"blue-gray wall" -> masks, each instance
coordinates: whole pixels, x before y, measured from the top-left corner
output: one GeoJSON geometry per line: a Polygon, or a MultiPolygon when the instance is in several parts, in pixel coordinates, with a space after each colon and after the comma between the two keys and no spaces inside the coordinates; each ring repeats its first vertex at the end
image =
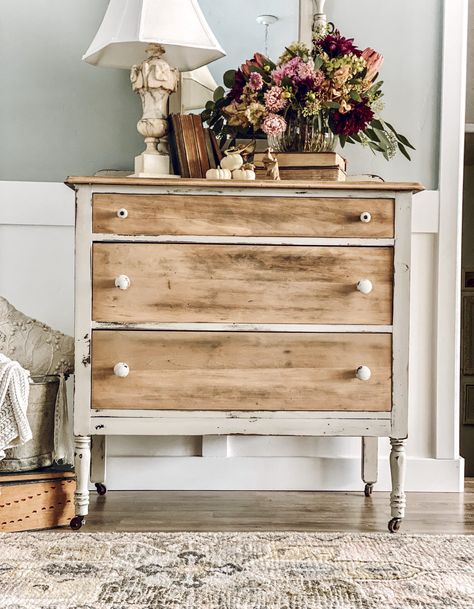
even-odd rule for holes
{"type": "MultiPolygon", "coordinates": [[[[143,147],[135,128],[140,112],[139,98],[131,92],[126,71],[92,67],[82,62],[81,57],[97,30],[107,4],[107,0],[2,0],[0,20],[0,77],[3,84],[0,100],[0,180],[62,181],[67,174],[89,174],[103,168],[131,168],[133,158],[143,147]]],[[[417,148],[411,164],[400,157],[388,163],[357,147],[346,148],[351,173],[377,173],[388,179],[422,181],[429,189],[437,186],[437,175],[441,48],[441,0],[399,0],[395,3],[376,0],[327,0],[327,13],[348,37],[354,36],[360,47],[371,46],[382,52],[386,59],[382,74],[385,81],[386,105],[384,116],[410,138],[417,148]]],[[[264,13],[276,14],[281,20],[270,29],[270,54],[276,57],[283,46],[295,38],[297,30],[297,0],[216,0],[201,0],[202,9],[229,56],[210,66],[217,80],[229,66],[234,66],[257,50],[263,50],[264,30],[255,21],[255,16],[264,13]]]]}

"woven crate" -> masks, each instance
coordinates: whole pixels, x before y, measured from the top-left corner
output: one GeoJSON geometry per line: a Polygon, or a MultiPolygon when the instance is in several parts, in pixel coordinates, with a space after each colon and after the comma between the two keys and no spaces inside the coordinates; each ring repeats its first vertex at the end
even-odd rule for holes
{"type": "Polygon", "coordinates": [[[9,532],[52,528],[69,524],[70,519],[74,516],[74,503],[75,477],[73,472],[69,471],[54,470],[49,467],[49,470],[25,473],[5,474],[0,474],[0,532],[9,532]]]}

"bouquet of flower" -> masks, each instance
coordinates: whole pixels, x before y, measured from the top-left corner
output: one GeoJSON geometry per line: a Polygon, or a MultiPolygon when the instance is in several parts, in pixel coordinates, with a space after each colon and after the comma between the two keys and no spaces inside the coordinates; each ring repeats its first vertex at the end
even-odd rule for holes
{"type": "Polygon", "coordinates": [[[208,102],[202,116],[223,143],[230,139],[232,144],[237,137],[258,137],[264,134],[273,141],[287,132],[290,122],[302,125],[310,123],[322,132],[330,134],[334,141],[339,140],[342,147],[347,143],[358,143],[368,147],[375,153],[381,153],[388,160],[394,156],[398,150],[410,160],[408,148],[414,149],[408,140],[380,117],[383,106],[382,82],[377,77],[384,58],[370,47],[362,51],[354,45],[354,40],[345,38],[330,25],[327,30],[314,39],[312,51],[304,43],[295,42],[287,48],[276,64],[258,52],[237,70],[230,70],[224,74],[224,84],[228,90],[218,86],[214,94],[214,101],[208,102]]]}

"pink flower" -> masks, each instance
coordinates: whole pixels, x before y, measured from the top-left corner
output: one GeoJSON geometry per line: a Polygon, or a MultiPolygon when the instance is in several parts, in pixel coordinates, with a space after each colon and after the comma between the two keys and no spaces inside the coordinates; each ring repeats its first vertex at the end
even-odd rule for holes
{"type": "Polygon", "coordinates": [[[311,87],[320,85],[324,77],[321,71],[315,71],[312,63],[304,61],[301,57],[297,56],[288,61],[279,68],[273,71],[272,78],[277,85],[281,85],[284,78],[287,77],[291,80],[293,84],[297,86],[302,84],[311,87]]]}
{"type": "Polygon", "coordinates": [[[282,87],[277,86],[273,86],[264,94],[265,104],[266,108],[271,112],[276,112],[280,111],[287,105],[287,101],[282,97],[283,91],[282,87]]]}
{"type": "Polygon", "coordinates": [[[382,55],[371,48],[366,48],[362,53],[362,58],[366,61],[367,67],[367,71],[366,75],[365,80],[372,81],[376,75],[379,71],[383,63],[384,59],[382,55]]]}
{"type": "Polygon", "coordinates": [[[287,124],[285,120],[282,116],[276,114],[270,113],[264,120],[262,125],[262,129],[265,134],[272,136],[276,136],[281,134],[286,130],[287,124]]]}
{"type": "Polygon", "coordinates": [[[257,72],[252,72],[250,75],[249,82],[250,88],[254,91],[259,91],[263,86],[263,79],[261,75],[257,72]]]}

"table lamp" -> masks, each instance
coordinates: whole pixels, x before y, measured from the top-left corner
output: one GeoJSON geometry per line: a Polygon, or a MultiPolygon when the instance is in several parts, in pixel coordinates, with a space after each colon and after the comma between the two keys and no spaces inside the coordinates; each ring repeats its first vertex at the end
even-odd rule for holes
{"type": "Polygon", "coordinates": [[[170,163],[167,138],[168,97],[176,90],[180,71],[192,71],[224,56],[224,52],[211,30],[196,0],[110,0],[109,4],[101,25],[83,59],[92,65],[131,69],[132,88],[140,95],[144,113],[137,125],[138,132],[145,138],[146,150],[135,158],[135,177],[170,177],[170,163]]]}

